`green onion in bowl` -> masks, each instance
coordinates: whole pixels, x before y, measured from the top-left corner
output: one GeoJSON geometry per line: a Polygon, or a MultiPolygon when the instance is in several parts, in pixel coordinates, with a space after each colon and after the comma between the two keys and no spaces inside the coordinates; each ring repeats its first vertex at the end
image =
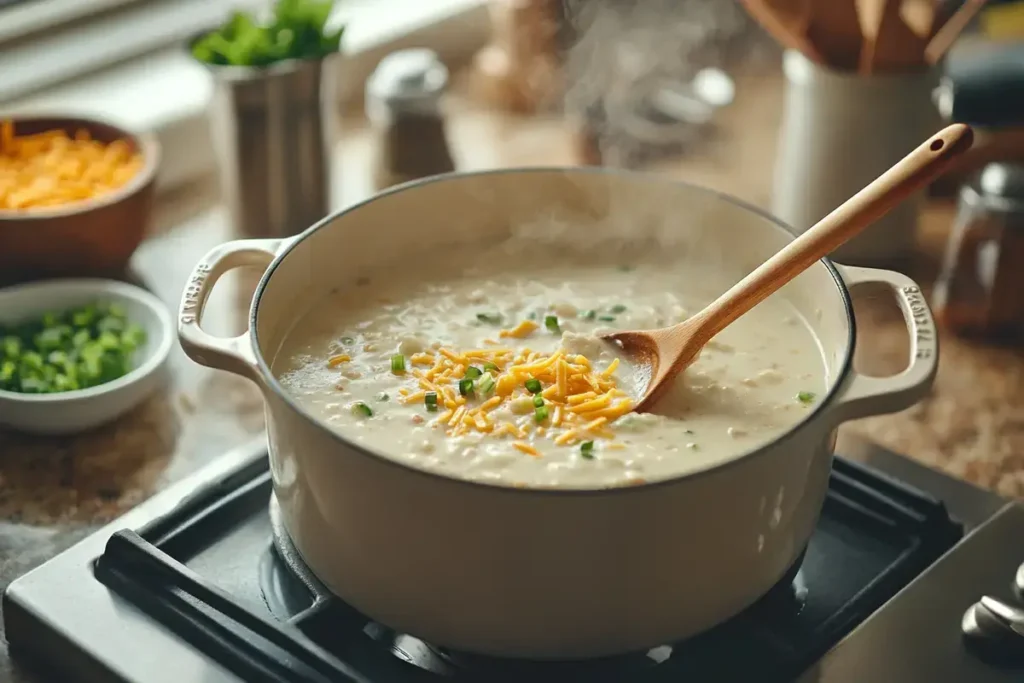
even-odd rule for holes
{"type": "Polygon", "coordinates": [[[149,291],[121,281],[85,278],[34,282],[0,289],[0,382],[0,426],[23,432],[49,435],[72,434],[108,423],[137,406],[165,384],[167,360],[177,342],[173,320],[166,306],[149,291]]]}
{"type": "Polygon", "coordinates": [[[0,325],[0,389],[17,393],[34,394],[58,393],[95,387],[122,377],[131,370],[136,351],[146,342],[146,334],[142,327],[129,320],[122,306],[97,302],[69,309],[52,311],[0,325]]]}

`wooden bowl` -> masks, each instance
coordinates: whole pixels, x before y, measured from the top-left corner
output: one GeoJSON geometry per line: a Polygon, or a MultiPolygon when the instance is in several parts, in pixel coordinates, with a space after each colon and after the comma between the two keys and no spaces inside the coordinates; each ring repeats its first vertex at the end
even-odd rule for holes
{"type": "Polygon", "coordinates": [[[92,119],[45,117],[13,117],[15,135],[34,134],[59,128],[72,136],[79,130],[87,130],[95,139],[105,143],[122,139],[143,156],[143,166],[129,182],[117,190],[103,196],[51,208],[21,211],[0,209],[0,279],[8,282],[39,277],[119,274],[124,270],[132,254],[144,238],[153,210],[154,182],[159,161],[159,146],[153,136],[134,134],[109,123],[92,119]]]}

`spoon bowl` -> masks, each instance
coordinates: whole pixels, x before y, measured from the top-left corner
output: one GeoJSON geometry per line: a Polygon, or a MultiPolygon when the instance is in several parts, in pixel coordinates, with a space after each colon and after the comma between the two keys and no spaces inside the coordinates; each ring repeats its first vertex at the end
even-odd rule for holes
{"type": "Polygon", "coordinates": [[[973,142],[973,130],[965,124],[953,124],[934,135],[871,183],[777,253],[697,314],[674,326],[652,330],[617,331],[602,337],[619,345],[637,369],[638,385],[646,387],[633,410],[637,412],[647,412],[675,377],[696,359],[707,342],[738,318],[818,261],[853,237],[942,174],[973,142]]]}

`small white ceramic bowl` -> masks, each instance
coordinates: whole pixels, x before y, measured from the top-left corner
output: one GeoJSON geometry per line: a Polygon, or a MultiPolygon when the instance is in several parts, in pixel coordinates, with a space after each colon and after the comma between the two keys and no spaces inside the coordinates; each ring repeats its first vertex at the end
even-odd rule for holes
{"type": "Polygon", "coordinates": [[[54,435],[83,431],[112,421],[140,403],[159,387],[164,378],[166,363],[174,338],[172,322],[168,309],[154,296],[141,288],[118,281],[98,279],[60,279],[27,284],[0,289],[0,323],[12,323],[54,310],[62,310],[95,302],[118,304],[123,307],[129,320],[145,329],[147,340],[136,352],[133,360],[134,368],[127,374],[111,382],[81,390],[49,394],[24,394],[0,390],[0,425],[25,432],[54,435]]]}

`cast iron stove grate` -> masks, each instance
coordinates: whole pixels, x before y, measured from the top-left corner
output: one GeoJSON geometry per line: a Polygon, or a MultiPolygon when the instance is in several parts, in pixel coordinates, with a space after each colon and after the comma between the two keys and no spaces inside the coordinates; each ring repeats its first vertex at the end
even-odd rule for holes
{"type": "Polygon", "coordinates": [[[718,628],[687,641],[628,656],[581,663],[537,663],[502,660],[450,652],[373,622],[324,590],[302,564],[278,522],[265,459],[192,497],[173,514],[136,531],[114,533],[97,563],[96,574],[101,581],[246,681],[405,683],[591,682],[596,683],[727,683],[754,680],[770,683],[790,682],[957,542],[963,532],[939,501],[858,464],[837,457],[821,519],[799,567],[757,604],[718,628]]]}

